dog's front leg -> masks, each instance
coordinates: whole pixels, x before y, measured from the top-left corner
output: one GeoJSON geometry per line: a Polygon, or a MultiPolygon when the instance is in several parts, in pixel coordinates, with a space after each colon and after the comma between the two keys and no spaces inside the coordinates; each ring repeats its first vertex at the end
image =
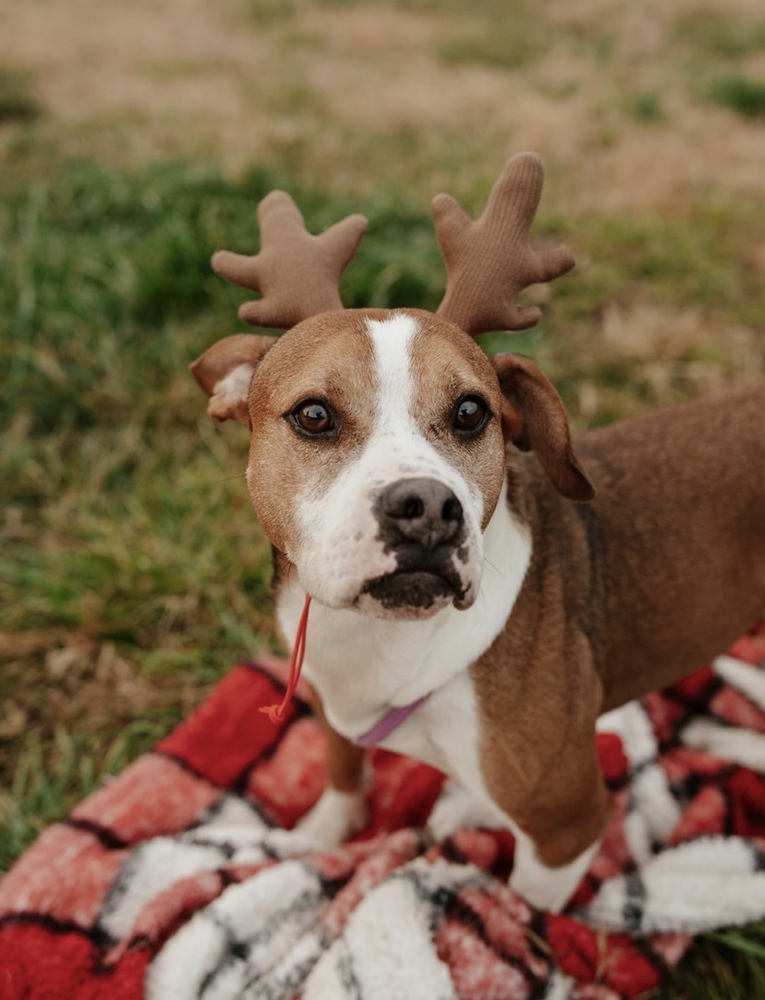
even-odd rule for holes
{"type": "Polygon", "coordinates": [[[337,847],[363,828],[366,820],[365,795],[365,750],[350,741],[334,730],[327,720],[319,695],[314,691],[312,695],[313,707],[323,726],[327,743],[327,786],[318,801],[300,821],[295,829],[302,839],[313,845],[313,849],[328,850],[337,847]]]}
{"type": "Polygon", "coordinates": [[[601,776],[592,739],[591,744],[570,751],[574,766],[568,761],[561,761],[556,768],[548,773],[544,788],[519,807],[518,800],[507,804],[507,814],[513,817],[516,847],[510,887],[538,908],[559,913],[578,887],[598,849],[601,837],[612,810],[612,801],[601,776]]]}

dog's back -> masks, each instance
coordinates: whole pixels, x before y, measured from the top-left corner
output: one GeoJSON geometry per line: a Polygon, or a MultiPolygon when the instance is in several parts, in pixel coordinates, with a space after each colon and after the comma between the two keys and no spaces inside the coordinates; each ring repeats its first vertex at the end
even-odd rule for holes
{"type": "Polygon", "coordinates": [[[594,637],[595,652],[606,683],[606,709],[634,696],[701,667],[751,625],[765,609],[765,382],[719,396],[696,401],[584,434],[576,442],[577,450],[599,491],[592,507],[590,534],[603,609],[594,637]]]}

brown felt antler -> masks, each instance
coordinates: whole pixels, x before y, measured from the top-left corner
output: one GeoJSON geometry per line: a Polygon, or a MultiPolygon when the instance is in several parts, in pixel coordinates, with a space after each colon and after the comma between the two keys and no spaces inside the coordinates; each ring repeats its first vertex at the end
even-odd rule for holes
{"type": "Polygon", "coordinates": [[[534,153],[519,153],[508,162],[491,192],[486,209],[478,221],[471,220],[453,197],[445,194],[436,195],[432,203],[437,234],[447,268],[447,291],[437,313],[472,335],[495,330],[522,330],[534,325],[540,319],[540,310],[534,306],[519,306],[517,300],[521,292],[531,284],[550,281],[571,269],[575,263],[573,254],[565,247],[535,251],[529,246],[529,232],[542,192],[544,171],[541,159],[534,153]]]}
{"type": "Polygon", "coordinates": [[[287,329],[315,314],[343,308],[338,289],[341,274],[352,258],[367,228],[367,221],[362,215],[352,215],[337,223],[318,236],[308,233],[301,213],[290,196],[283,191],[272,191],[259,203],[258,212],[261,236],[261,250],[257,255],[249,256],[219,250],[212,258],[212,269],[222,277],[244,287],[261,293],[261,299],[244,303],[239,310],[239,317],[247,324],[287,329]]]}
{"type": "MultiPolygon", "coordinates": [[[[487,206],[479,221],[471,220],[453,197],[442,193],[433,200],[435,227],[447,268],[447,290],[437,314],[473,335],[494,330],[522,330],[534,325],[541,315],[537,306],[520,306],[516,299],[531,284],[550,281],[574,267],[574,257],[566,247],[534,251],[529,244],[529,232],[541,196],[544,174],[541,158],[531,153],[521,153],[510,159],[491,192],[487,206]]],[[[287,193],[274,190],[259,203],[258,212],[261,234],[261,251],[252,257],[219,250],[212,259],[213,270],[224,278],[260,293],[262,298],[241,305],[239,317],[250,325],[288,328],[319,313],[343,308],[338,289],[341,274],[352,258],[366,230],[367,222],[362,215],[351,215],[317,236],[309,235],[299,209],[287,193]]]]}

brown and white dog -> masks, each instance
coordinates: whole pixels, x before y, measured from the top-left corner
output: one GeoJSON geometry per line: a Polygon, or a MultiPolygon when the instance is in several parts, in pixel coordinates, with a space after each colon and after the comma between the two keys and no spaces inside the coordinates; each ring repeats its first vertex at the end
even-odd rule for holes
{"type": "Polygon", "coordinates": [[[597,719],[626,701],[700,668],[748,627],[765,608],[765,389],[762,385],[571,437],[562,403],[546,377],[528,360],[509,354],[489,360],[469,336],[479,330],[529,326],[537,314],[515,304],[523,287],[566,271],[573,261],[563,248],[536,254],[525,243],[543,183],[540,160],[526,153],[509,162],[480,221],[472,223],[447,195],[434,202],[438,231],[449,271],[449,287],[441,310],[341,310],[335,283],[363,233],[364,221],[354,216],[318,237],[309,236],[291,199],[277,192],[260,204],[263,249],[257,258],[216,255],[215,270],[264,294],[240,312],[250,322],[291,327],[281,339],[241,334],[218,342],[191,366],[217,419],[238,418],[252,431],[247,478],[254,509],[274,548],[277,615],[285,638],[293,639],[306,595],[313,599],[304,665],[329,742],[329,786],[299,829],[305,841],[324,848],[340,843],[363,824],[364,747],[375,743],[432,764],[454,779],[454,789],[438,803],[430,824],[439,837],[464,823],[508,826],[517,840],[511,886],[539,907],[559,909],[575,890],[596,849],[611,807],[594,752],[597,719]]]}

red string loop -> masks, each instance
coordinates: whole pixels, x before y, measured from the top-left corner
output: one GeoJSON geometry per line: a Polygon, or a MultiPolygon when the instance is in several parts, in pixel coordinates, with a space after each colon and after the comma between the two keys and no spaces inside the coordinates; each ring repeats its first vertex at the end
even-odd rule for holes
{"type": "Polygon", "coordinates": [[[301,616],[290,661],[288,684],[281,703],[268,706],[260,706],[260,711],[267,715],[272,723],[276,724],[284,721],[286,710],[293,697],[298,684],[302,667],[305,651],[308,614],[311,601],[311,597],[307,595],[301,616]]]}

